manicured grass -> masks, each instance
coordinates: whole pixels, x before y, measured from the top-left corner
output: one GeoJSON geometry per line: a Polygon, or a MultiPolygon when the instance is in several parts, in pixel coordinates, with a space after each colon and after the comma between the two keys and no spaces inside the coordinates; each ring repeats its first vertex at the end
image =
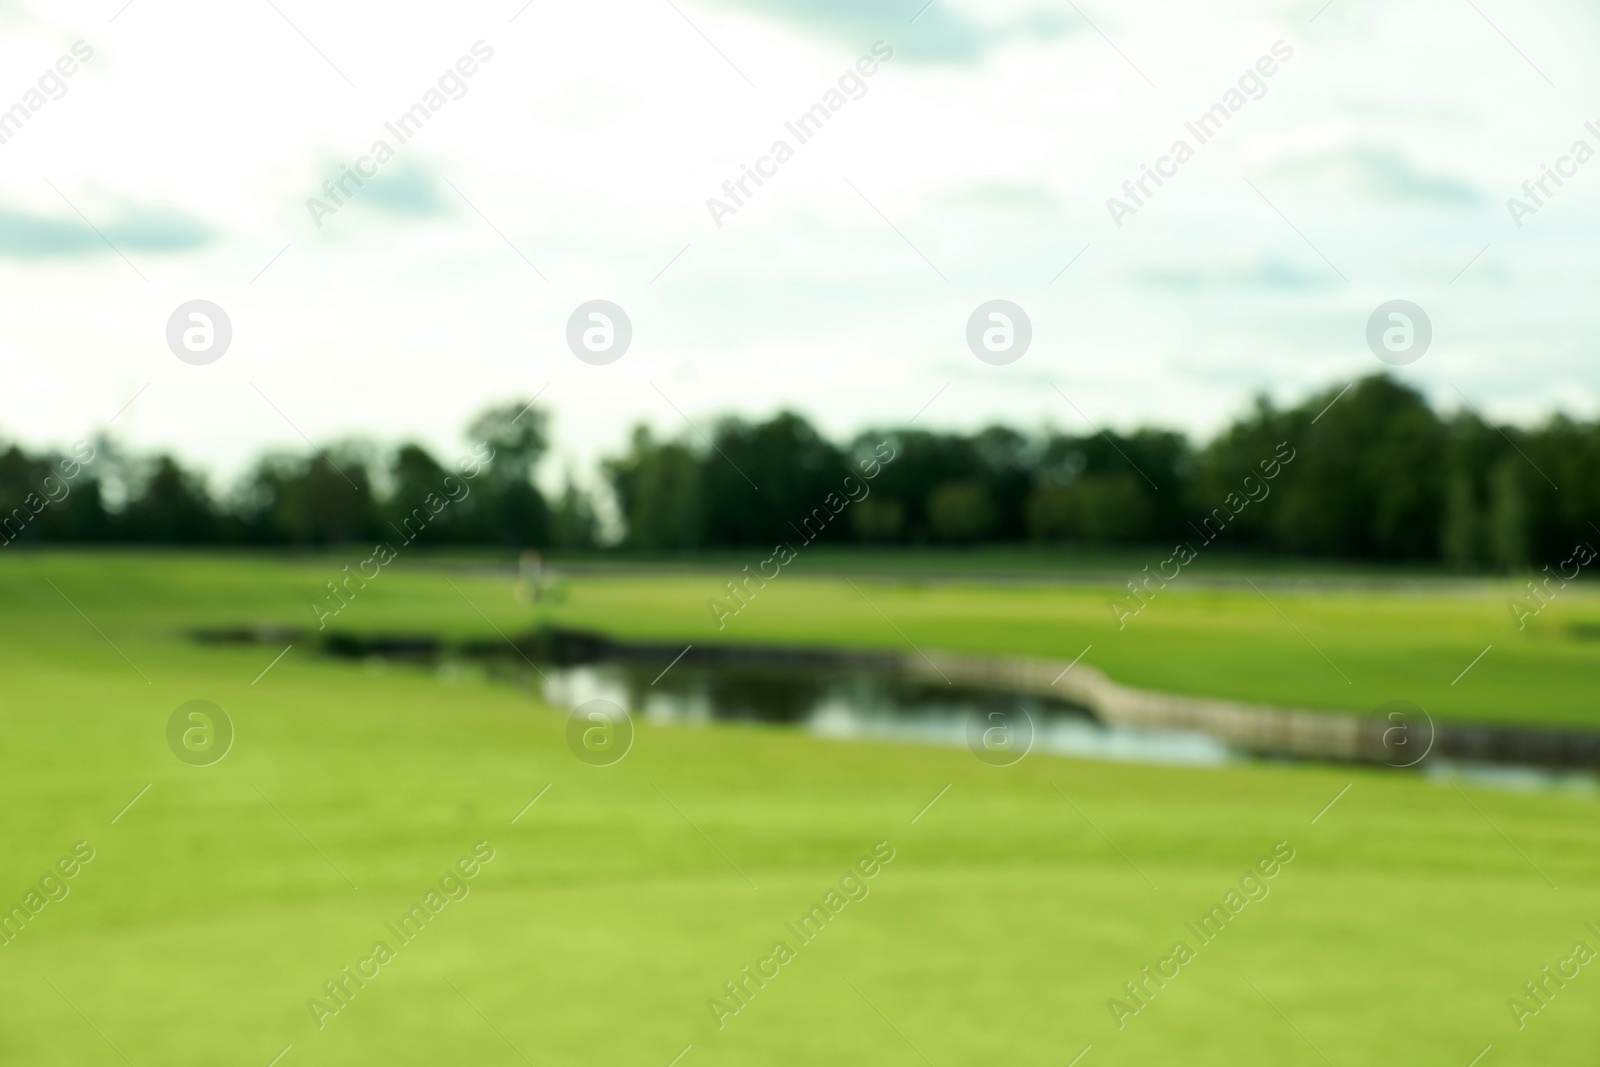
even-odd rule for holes
{"type": "MultiPolygon", "coordinates": [[[[292,1043],[279,1065],[483,1063],[542,1064],[639,1063],[722,1064],[1066,1064],[1092,1043],[1081,1064],[1248,1064],[1466,1064],[1492,1041],[1494,1064],[1581,1063],[1591,1052],[1600,981],[1586,969],[1519,1033],[1505,1002],[1600,923],[1600,801],[1591,795],[1483,793],[1365,769],[1244,767],[1213,771],[1102,765],[1036,757],[996,770],[958,750],[820,741],[779,729],[642,725],[630,756],[609,769],[583,765],[564,746],[565,715],[475,674],[372,668],[320,659],[298,645],[253,685],[278,648],[196,646],[183,635],[192,627],[312,619],[304,603],[342,563],[123,555],[0,556],[0,669],[5,746],[0,757],[0,902],[17,901],[75,841],[89,840],[97,855],[0,955],[0,1063],[95,1065],[133,1064],[266,1064],[292,1043]],[[306,1005],[480,840],[496,849],[464,900],[449,904],[319,1031],[306,1005]],[[211,768],[183,765],[165,747],[167,717],[191,698],[221,704],[238,728],[233,752],[211,768]],[[1296,856],[1211,944],[1200,946],[1186,930],[1281,840],[1296,856]],[[808,946],[785,930],[880,840],[896,855],[808,946]],[[1199,954],[1119,1032],[1105,1003],[1182,938],[1199,954]],[[798,954],[719,1031],[705,1002],[781,938],[798,954]]],[[[1523,691],[1522,718],[1578,722],[1595,657],[1561,628],[1596,605],[1566,594],[1522,635],[1495,595],[1301,594],[1278,585],[1261,588],[1353,681],[1348,687],[1254,591],[1169,591],[1120,634],[1092,590],[819,581],[785,573],[718,635],[703,604],[720,583],[712,577],[573,580],[537,609],[517,604],[504,578],[425,572],[400,559],[336,620],[348,628],[481,636],[549,620],[642,636],[904,646],[879,609],[918,645],[1069,658],[1093,641],[1088,659],[1128,682],[1329,706],[1408,695],[1438,712],[1485,715],[1523,691]],[[1381,693],[1425,674],[1441,696],[1381,693]],[[1452,691],[1448,681],[1489,641],[1496,646],[1452,691]]]]}
{"type": "MultiPolygon", "coordinates": [[[[954,573],[977,578],[1071,581],[1093,578],[1120,583],[1173,554],[1171,545],[1097,547],[1038,545],[989,545],[964,547],[832,545],[821,543],[804,546],[805,571],[812,574],[889,575],[907,578],[947,578],[954,573]]],[[[1196,561],[1183,569],[1186,575],[1204,573],[1214,577],[1268,574],[1335,580],[1352,578],[1371,581],[1443,581],[1461,576],[1435,563],[1411,562],[1380,564],[1261,555],[1216,546],[1205,548],[1196,561]]],[[[751,550],[724,548],[674,553],[619,550],[562,551],[551,556],[561,566],[578,569],[688,572],[730,566],[735,570],[751,562],[751,550]]],[[[484,559],[484,552],[476,550],[437,550],[433,558],[484,559]]]]}
{"type": "MultiPolygon", "coordinates": [[[[589,573],[559,580],[545,602],[527,606],[510,595],[511,583],[479,558],[426,561],[413,554],[390,564],[328,626],[333,629],[475,636],[516,633],[544,623],[587,628],[617,636],[698,642],[754,642],[954,651],[1070,660],[1092,644],[1083,660],[1122,682],[1151,689],[1289,706],[1368,713],[1387,700],[1411,699],[1437,718],[1600,729],[1592,689],[1600,667],[1600,589],[1573,583],[1520,630],[1508,602],[1535,603],[1516,581],[1507,580],[1373,584],[1371,575],[1351,575],[1349,585],[1285,572],[1270,576],[1201,571],[1171,584],[1121,627],[1108,605],[1120,592],[1113,583],[1036,584],[954,576],[940,583],[885,577],[810,577],[805,555],[753,595],[738,615],[717,617],[708,602],[735,607],[723,584],[740,574],[734,566],[671,574],[589,573]]],[[[174,637],[194,627],[265,621],[316,629],[312,600],[335,604],[324,585],[371,553],[349,552],[299,560],[121,555],[24,556],[0,573],[0,591],[18,610],[47,603],[67,606],[40,578],[57,575],[75,598],[97,598],[114,586],[121,598],[143,598],[139,629],[174,637]]]]}
{"type": "Polygon", "coordinates": [[[1565,591],[1525,630],[1518,630],[1505,602],[1516,590],[1509,584],[1411,590],[1339,590],[1267,583],[1234,588],[1170,586],[1120,629],[1108,605],[1115,589],[1095,586],[957,585],[779,576],[719,628],[708,600],[733,605],[722,589],[727,573],[679,577],[574,579],[557,591],[561,602],[536,613],[543,620],[619,634],[703,641],[787,642],[984,653],[1069,661],[1092,644],[1084,660],[1122,682],[1151,689],[1319,709],[1368,712],[1390,699],[1411,699],[1439,718],[1600,728],[1592,687],[1600,667],[1600,642],[1578,636],[1573,623],[1600,623],[1600,597],[1574,586],[1565,591]],[[1491,644],[1491,650],[1462,677],[1462,672],[1491,644]]]}

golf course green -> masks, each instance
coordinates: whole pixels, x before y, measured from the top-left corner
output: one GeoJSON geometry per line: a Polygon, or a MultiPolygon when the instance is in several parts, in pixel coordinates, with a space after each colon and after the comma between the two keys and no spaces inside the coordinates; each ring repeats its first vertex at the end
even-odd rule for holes
{"type": "MultiPolygon", "coordinates": [[[[1575,963],[1575,944],[1599,947],[1600,794],[1585,790],[1491,791],[1382,768],[1249,764],[1207,770],[1084,762],[1036,755],[997,769],[961,749],[824,740],[784,728],[640,724],[626,759],[591,767],[567,748],[567,714],[467,663],[421,668],[320,657],[309,637],[279,645],[202,645],[195,630],[269,624],[316,632],[312,603],[368,553],[307,555],[0,553],[1,908],[23,916],[0,934],[0,1063],[36,1065],[636,1064],[652,1067],[865,1063],[894,1065],[1413,1064],[1491,1067],[1591,1062],[1600,1012],[1600,969],[1575,963]],[[202,767],[179,759],[167,738],[176,708],[199,699],[221,707],[234,731],[225,759],[202,767]]],[[[1600,598],[1571,585],[1520,630],[1507,605],[1514,583],[1393,582],[1333,589],[1288,575],[1172,584],[1120,630],[1107,604],[1122,580],[1059,582],[807,572],[803,556],[722,622],[707,605],[742,566],[555,576],[537,603],[518,597],[513,573],[469,560],[400,558],[351,593],[330,630],[493,639],[552,624],[635,638],[985,653],[1086,661],[1129,686],[1358,713],[1391,699],[1415,700],[1437,718],[1599,729],[1600,598]]]]}

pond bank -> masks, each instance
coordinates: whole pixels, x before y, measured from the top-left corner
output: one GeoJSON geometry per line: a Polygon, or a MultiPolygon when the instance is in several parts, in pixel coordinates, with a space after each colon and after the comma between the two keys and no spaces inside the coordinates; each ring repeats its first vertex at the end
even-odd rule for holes
{"type": "Polygon", "coordinates": [[[458,656],[515,669],[539,663],[568,667],[607,663],[669,671],[775,670],[793,686],[840,672],[866,673],[916,688],[928,699],[938,700],[938,689],[1003,699],[1030,697],[1084,713],[1106,727],[1148,733],[1203,734],[1240,753],[1261,756],[1410,767],[1427,759],[1565,768],[1600,768],[1600,732],[1499,725],[1436,723],[1416,705],[1359,714],[1264,706],[1143,690],[1121,685],[1087,664],[1047,660],[796,647],[622,641],[580,631],[544,629],[501,640],[475,640],[452,645],[430,635],[324,633],[248,627],[195,633],[196,639],[210,643],[316,643],[324,653],[344,658],[430,663],[458,656]]]}

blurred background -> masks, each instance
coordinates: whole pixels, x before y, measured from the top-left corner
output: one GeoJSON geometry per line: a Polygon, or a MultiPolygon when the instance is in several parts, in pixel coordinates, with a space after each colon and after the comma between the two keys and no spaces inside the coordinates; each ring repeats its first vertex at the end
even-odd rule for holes
{"type": "Polygon", "coordinates": [[[0,1001],[0,1062],[24,1064],[989,1064],[1566,1064],[1593,1060],[1600,879],[1600,595],[1600,422],[1592,357],[1599,138],[1592,5],[1247,3],[1109,5],[959,0],[509,0],[451,6],[111,0],[91,6],[0,1],[0,1001]]]}

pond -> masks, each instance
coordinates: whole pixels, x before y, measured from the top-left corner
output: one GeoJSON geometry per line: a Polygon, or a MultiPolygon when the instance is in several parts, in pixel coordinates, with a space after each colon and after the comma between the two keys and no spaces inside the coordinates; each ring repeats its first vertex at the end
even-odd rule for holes
{"type": "Polygon", "coordinates": [[[660,665],[618,659],[582,664],[543,666],[543,695],[555,706],[573,709],[595,700],[607,700],[647,723],[731,722],[791,726],[814,736],[843,740],[884,740],[969,748],[983,761],[1005,766],[1032,752],[1092,759],[1169,765],[1216,766],[1241,758],[1217,739],[1198,733],[1135,730],[1109,726],[1070,702],[1031,695],[924,682],[865,664],[792,664],[754,660],[681,661],[662,674],[660,665]]]}
{"type": "MultiPolygon", "coordinates": [[[[596,634],[547,629],[507,638],[450,643],[429,635],[310,634],[279,628],[239,628],[195,633],[200,642],[282,644],[288,640],[318,646],[323,654],[366,663],[372,670],[404,665],[433,668],[449,679],[471,671],[537,691],[547,703],[570,712],[574,721],[594,713],[640,723],[687,725],[722,723],[792,729],[829,740],[902,742],[968,749],[980,762],[1007,767],[1032,754],[1154,765],[1216,767],[1247,761],[1306,762],[1300,757],[1239,749],[1211,733],[1167,728],[1138,728],[1106,723],[1089,708],[1068,699],[996,685],[949,684],[907,667],[907,656],[808,648],[702,646],[615,641],[596,634]]],[[[1425,760],[1401,765],[1434,780],[1508,790],[1600,792],[1600,777],[1591,766],[1553,766],[1547,757],[1534,765],[1517,755],[1571,742],[1555,733],[1451,725],[1425,760]]],[[[1579,737],[1587,754],[1593,738],[1579,737]]]]}

